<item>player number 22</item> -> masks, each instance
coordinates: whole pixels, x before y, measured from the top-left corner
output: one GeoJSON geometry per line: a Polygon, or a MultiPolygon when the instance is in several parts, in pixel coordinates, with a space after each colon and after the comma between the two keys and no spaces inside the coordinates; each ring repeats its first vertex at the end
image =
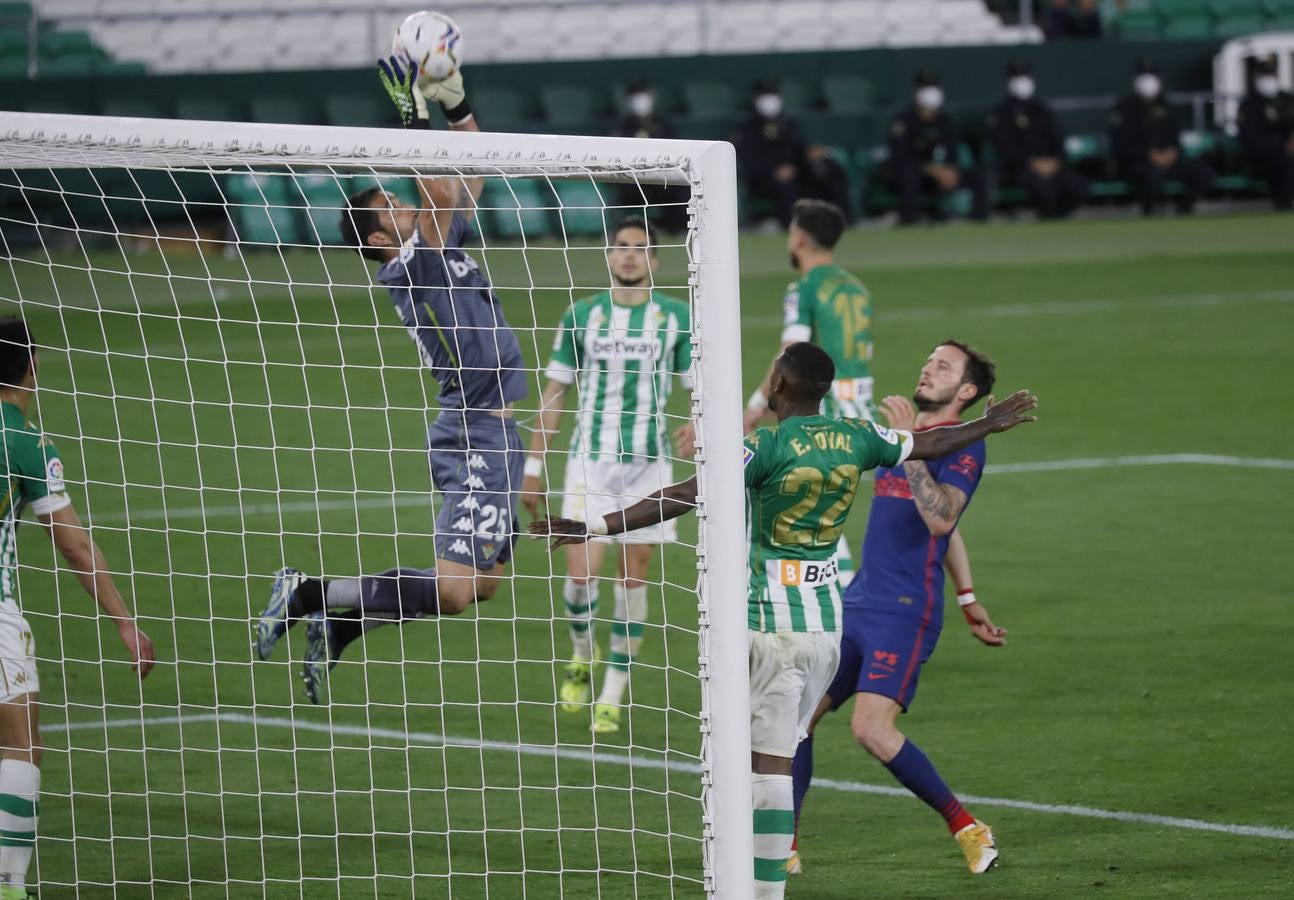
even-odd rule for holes
{"type": "Polygon", "coordinates": [[[773,528],[774,543],[785,546],[825,545],[836,541],[843,525],[842,519],[857,490],[859,471],[857,465],[839,465],[826,474],[820,469],[809,467],[797,467],[785,476],[781,485],[782,495],[803,495],[797,503],[777,516],[773,528]],[[804,521],[820,504],[824,490],[828,495],[835,494],[836,500],[822,512],[816,521],[804,521]]]}

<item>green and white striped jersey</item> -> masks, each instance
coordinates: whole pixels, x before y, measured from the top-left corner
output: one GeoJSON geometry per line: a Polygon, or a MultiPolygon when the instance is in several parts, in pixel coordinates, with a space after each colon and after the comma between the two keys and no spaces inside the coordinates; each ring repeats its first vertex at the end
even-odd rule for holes
{"type": "Polygon", "coordinates": [[[669,454],[671,448],[663,414],[676,373],[690,389],[691,347],[689,304],[653,291],[647,300],[631,307],[614,302],[609,291],[575,302],[562,319],[545,376],[564,385],[577,383],[578,405],[571,452],[598,460],[643,463],[669,454]]]}
{"type": "Polygon", "coordinates": [[[35,428],[16,405],[5,403],[0,406],[0,424],[4,453],[0,465],[3,469],[5,491],[0,502],[0,603],[17,604],[17,529],[24,510],[29,504],[37,515],[47,515],[71,503],[65,492],[63,463],[54,445],[35,428]]]}
{"type": "Polygon", "coordinates": [[[743,459],[747,501],[746,506],[750,569],[747,622],[751,630],[766,632],[835,632],[841,630],[841,602],[837,584],[836,544],[856,496],[862,472],[879,466],[896,467],[911,454],[914,439],[908,431],[893,431],[863,419],[840,419],[820,415],[788,418],[776,426],[757,429],[746,437],[743,459]]]}

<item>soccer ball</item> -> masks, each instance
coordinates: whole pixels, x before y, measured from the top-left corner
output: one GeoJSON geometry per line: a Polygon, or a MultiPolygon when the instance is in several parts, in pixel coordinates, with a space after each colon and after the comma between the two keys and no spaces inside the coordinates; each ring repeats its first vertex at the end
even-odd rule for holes
{"type": "Polygon", "coordinates": [[[411,14],[398,27],[393,38],[392,53],[408,62],[416,63],[418,67],[418,84],[422,86],[440,81],[453,75],[460,68],[464,44],[461,31],[449,17],[441,13],[422,11],[411,14]]]}

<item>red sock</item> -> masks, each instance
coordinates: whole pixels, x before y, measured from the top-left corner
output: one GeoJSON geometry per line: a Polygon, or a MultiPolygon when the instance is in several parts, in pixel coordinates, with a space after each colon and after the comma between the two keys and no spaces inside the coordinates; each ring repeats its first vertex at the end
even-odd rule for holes
{"type": "Polygon", "coordinates": [[[955,835],[964,828],[974,824],[974,817],[969,814],[954,796],[950,803],[939,811],[944,818],[951,833],[955,835]]]}

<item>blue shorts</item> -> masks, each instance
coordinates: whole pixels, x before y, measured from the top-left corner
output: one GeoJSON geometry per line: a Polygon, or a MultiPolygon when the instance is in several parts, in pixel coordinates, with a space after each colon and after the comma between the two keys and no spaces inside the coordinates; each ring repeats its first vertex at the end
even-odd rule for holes
{"type": "Polygon", "coordinates": [[[893,699],[906,711],[915,695],[920,667],[932,656],[940,634],[941,622],[924,623],[921,616],[899,616],[876,613],[862,607],[845,607],[840,662],[836,675],[827,692],[833,710],[838,708],[857,692],[880,694],[893,699]]]}
{"type": "Polygon", "coordinates": [[[524,467],[525,449],[515,421],[480,412],[445,411],[428,430],[428,449],[432,482],[441,495],[434,536],[436,558],[458,562],[486,572],[510,560],[517,537],[517,512],[524,467]]]}

